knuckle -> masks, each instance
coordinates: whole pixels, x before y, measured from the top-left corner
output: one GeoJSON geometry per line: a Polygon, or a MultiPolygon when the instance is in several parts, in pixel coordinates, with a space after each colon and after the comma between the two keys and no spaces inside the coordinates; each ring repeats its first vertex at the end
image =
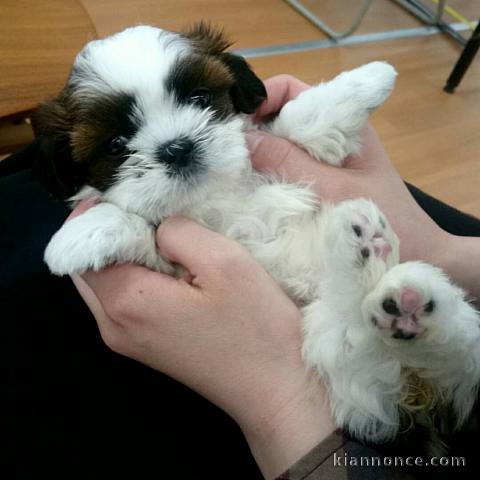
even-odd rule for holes
{"type": "Polygon", "coordinates": [[[288,84],[297,81],[296,77],[290,74],[288,74],[282,73],[284,74],[280,74],[277,76],[279,80],[288,84]]]}
{"type": "Polygon", "coordinates": [[[230,242],[223,248],[216,250],[213,256],[213,262],[217,269],[225,273],[226,272],[234,271],[237,272],[245,264],[246,258],[245,250],[241,246],[235,242],[230,242]]]}
{"type": "Polygon", "coordinates": [[[157,240],[164,239],[169,240],[173,237],[174,238],[183,233],[187,229],[191,226],[191,222],[187,219],[183,217],[179,216],[171,216],[162,221],[158,228],[156,232],[157,240]]]}
{"type": "Polygon", "coordinates": [[[107,300],[103,306],[106,314],[116,323],[124,325],[128,325],[132,321],[134,314],[132,307],[133,303],[131,297],[128,293],[128,291],[123,291],[122,293],[118,292],[113,295],[107,300]]]}
{"type": "Polygon", "coordinates": [[[100,333],[103,341],[108,348],[116,353],[121,354],[125,351],[123,338],[116,329],[111,326],[107,329],[100,329],[100,333]]]}
{"type": "Polygon", "coordinates": [[[104,342],[109,349],[114,352],[121,355],[125,353],[125,348],[124,343],[119,335],[114,335],[108,334],[107,338],[103,338],[104,342]]]}
{"type": "Polygon", "coordinates": [[[284,163],[289,160],[293,158],[294,160],[296,157],[296,146],[292,143],[286,140],[284,142],[284,146],[283,151],[281,155],[281,163],[284,163]]]}

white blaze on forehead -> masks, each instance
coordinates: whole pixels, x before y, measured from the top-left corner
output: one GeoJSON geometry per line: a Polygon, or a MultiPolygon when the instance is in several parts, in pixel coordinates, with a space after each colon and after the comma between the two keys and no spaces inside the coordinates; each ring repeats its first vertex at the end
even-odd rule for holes
{"type": "Polygon", "coordinates": [[[148,26],[137,26],[125,30],[104,39],[90,42],[80,53],[75,60],[74,69],[79,75],[74,76],[72,80],[82,92],[88,95],[88,90],[92,88],[103,91],[106,89],[130,93],[145,92],[155,93],[162,89],[165,78],[167,77],[179,55],[187,53],[191,48],[188,40],[178,34],[148,26]]]}

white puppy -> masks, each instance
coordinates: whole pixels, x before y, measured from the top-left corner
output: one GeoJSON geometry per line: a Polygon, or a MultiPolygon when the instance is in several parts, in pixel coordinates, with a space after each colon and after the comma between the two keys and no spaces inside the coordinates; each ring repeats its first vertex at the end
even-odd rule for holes
{"type": "MultiPolygon", "coordinates": [[[[173,214],[182,214],[243,244],[304,311],[304,361],[318,372],[329,389],[335,421],[359,439],[379,443],[393,439],[420,411],[434,435],[443,433],[428,408],[438,411],[449,408],[458,428],[470,414],[480,378],[480,319],[463,294],[439,269],[419,262],[399,264],[398,241],[387,220],[371,201],[364,199],[346,201],[337,205],[321,204],[307,188],[278,181],[252,171],[244,138],[248,112],[252,114],[266,96],[264,87],[243,59],[224,51],[229,46],[221,34],[201,25],[182,35],[146,26],[131,28],[103,40],[90,42],[78,56],[66,87],[56,99],[42,106],[35,122],[42,138],[51,184],[61,194],[79,200],[96,194],[102,202],[67,223],[54,235],[45,252],[45,260],[53,274],[62,275],[97,270],[116,262],[137,262],[159,271],[174,273],[174,268],[160,257],[155,245],[154,232],[160,221],[173,214]]],[[[362,130],[370,113],[385,101],[393,88],[396,72],[389,64],[376,62],[354,69],[304,92],[285,105],[268,130],[299,144],[318,159],[339,167],[346,156],[358,151],[362,130]]]]}

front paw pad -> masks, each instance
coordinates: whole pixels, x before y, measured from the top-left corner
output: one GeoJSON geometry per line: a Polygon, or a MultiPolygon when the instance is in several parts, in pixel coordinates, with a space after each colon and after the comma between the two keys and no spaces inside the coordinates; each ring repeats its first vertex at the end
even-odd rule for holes
{"type": "Polygon", "coordinates": [[[417,289],[410,287],[405,287],[396,291],[392,291],[379,298],[377,308],[370,314],[370,320],[374,326],[381,330],[383,333],[395,339],[408,340],[415,338],[423,333],[426,329],[429,318],[436,308],[435,301],[432,297],[426,296],[417,289]]]}

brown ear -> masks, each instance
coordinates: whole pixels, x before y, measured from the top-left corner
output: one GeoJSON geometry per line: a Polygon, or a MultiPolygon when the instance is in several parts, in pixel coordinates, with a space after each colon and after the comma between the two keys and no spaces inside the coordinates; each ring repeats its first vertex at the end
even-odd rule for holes
{"type": "Polygon", "coordinates": [[[235,80],[230,92],[233,104],[237,112],[249,113],[254,113],[257,107],[268,97],[263,83],[254,73],[243,57],[230,53],[225,53],[225,50],[230,47],[232,43],[226,38],[223,31],[219,30],[204,22],[201,22],[196,24],[189,30],[182,35],[190,39],[199,51],[219,58],[228,68],[235,80]]]}
{"type": "Polygon", "coordinates": [[[32,125],[40,143],[41,154],[36,168],[37,172],[49,191],[54,195],[61,198],[67,198],[74,194],[84,182],[84,175],[80,166],[73,161],[70,143],[70,137],[73,121],[67,105],[67,95],[63,91],[57,98],[41,104],[33,116],[32,125]]]}
{"type": "Polygon", "coordinates": [[[231,89],[231,95],[233,103],[237,111],[249,114],[253,113],[267,97],[267,93],[263,83],[254,73],[243,57],[229,53],[223,53],[221,56],[222,60],[229,68],[234,78],[235,82],[231,89]]]}

